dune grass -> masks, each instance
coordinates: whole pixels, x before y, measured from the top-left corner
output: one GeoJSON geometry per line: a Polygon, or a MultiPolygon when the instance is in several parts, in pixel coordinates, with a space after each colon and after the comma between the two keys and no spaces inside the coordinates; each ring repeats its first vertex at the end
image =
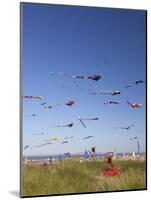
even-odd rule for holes
{"type": "Polygon", "coordinates": [[[63,161],[58,164],[52,165],[45,169],[40,167],[38,168],[34,168],[24,167],[23,172],[23,191],[22,196],[49,195],[57,194],[78,193],[97,192],[110,191],[121,190],[125,190],[146,189],[146,162],[130,161],[118,161],[114,162],[117,167],[121,169],[121,175],[116,177],[105,177],[101,174],[103,170],[108,167],[107,163],[103,161],[102,162],[98,161],[86,162],[79,163],[78,161],[63,161]]]}

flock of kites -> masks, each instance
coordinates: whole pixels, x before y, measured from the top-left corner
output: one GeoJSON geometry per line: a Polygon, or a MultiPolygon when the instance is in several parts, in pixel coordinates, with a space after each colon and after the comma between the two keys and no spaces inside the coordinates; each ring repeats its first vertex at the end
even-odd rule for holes
{"type": "MultiPolygon", "coordinates": [[[[69,136],[71,137],[66,137],[61,139],[57,137],[54,137],[49,140],[44,140],[42,144],[38,145],[33,145],[27,144],[29,145],[24,146],[24,150],[29,148],[36,148],[43,147],[49,145],[50,145],[54,142],[52,141],[59,141],[63,144],[69,143],[70,140],[73,139],[73,136],[69,136]]],[[[96,82],[102,79],[101,75],[85,76],[87,75],[81,76],[69,75],[69,74],[62,72],[57,73],[51,72],[49,72],[49,75],[52,76],[58,74],[62,75],[67,76],[75,80],[78,79],[91,80],[96,82]]],[[[74,105],[76,103],[75,100],[74,100],[71,99],[66,102],[53,105],[48,104],[45,102],[41,102],[40,106],[41,106],[45,109],[52,109],[56,106],[59,106],[64,105],[69,107],[74,105]]],[[[110,95],[112,96],[121,95],[121,91],[115,90],[116,91],[111,91],[93,90],[89,90],[88,93],[90,95],[110,95]]],[[[90,121],[96,121],[100,119],[98,117],[88,118],[81,118],[79,115],[78,120],[85,129],[87,127],[86,122],[90,121]]],[[[54,126],[54,127],[59,128],[72,128],[74,125],[75,124],[71,122],[71,123],[59,125],[54,126]]],[[[127,99],[127,104],[132,108],[141,108],[143,105],[139,103],[130,103],[127,99]]],[[[134,84],[136,85],[143,84],[146,82],[142,80],[138,80],[131,84],[129,84],[124,87],[127,88],[133,87],[133,85],[134,84]]],[[[24,99],[32,99],[43,100],[43,96],[23,96],[24,99]]],[[[120,104],[119,102],[111,100],[104,102],[104,105],[113,104],[120,104]]],[[[119,127],[117,128],[128,130],[135,126],[134,124],[131,124],[124,127],[119,127]]],[[[89,135],[85,137],[84,136],[83,140],[89,139],[93,137],[95,137],[91,135],[89,135]]],[[[33,133],[33,135],[43,135],[47,133],[42,132],[40,133],[33,133]]],[[[133,137],[135,138],[129,138],[129,140],[137,139],[138,141],[138,137],[133,137]]],[[[36,117],[36,115],[34,112],[33,114],[29,116],[36,117]]]]}

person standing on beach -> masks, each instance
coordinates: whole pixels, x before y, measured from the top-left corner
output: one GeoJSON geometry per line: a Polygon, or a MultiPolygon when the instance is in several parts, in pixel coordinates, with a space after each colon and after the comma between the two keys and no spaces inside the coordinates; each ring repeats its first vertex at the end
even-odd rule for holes
{"type": "Polygon", "coordinates": [[[52,163],[52,159],[50,155],[49,157],[49,163],[51,166],[52,163]]]}
{"type": "Polygon", "coordinates": [[[94,147],[96,146],[92,147],[93,159],[93,161],[96,157],[96,147],[94,147]]]}

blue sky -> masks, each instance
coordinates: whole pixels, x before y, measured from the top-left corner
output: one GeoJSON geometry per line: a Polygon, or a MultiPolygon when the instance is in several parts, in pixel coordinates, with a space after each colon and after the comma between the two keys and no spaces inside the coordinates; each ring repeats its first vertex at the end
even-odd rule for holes
{"type": "Polygon", "coordinates": [[[73,153],[82,152],[86,149],[90,149],[95,145],[98,152],[112,151],[116,148],[118,152],[129,152],[137,150],[136,141],[131,141],[128,139],[138,135],[142,152],[145,150],[145,95],[146,84],[138,85],[134,84],[135,81],[140,79],[145,80],[146,69],[145,62],[145,23],[145,11],[131,10],[109,9],[101,8],[60,6],[40,4],[35,4],[23,3],[22,24],[22,40],[23,44],[22,53],[23,81],[23,95],[43,96],[44,100],[38,100],[34,99],[30,100],[26,99],[23,100],[23,145],[31,144],[31,146],[44,143],[43,140],[58,137],[61,139],[67,136],[75,136],[68,144],[62,144],[58,141],[54,141],[52,145],[40,148],[28,148],[23,153],[27,155],[42,155],[69,152],[73,153]],[[91,75],[100,74],[103,78],[98,81],[77,79],[75,85],[72,78],[68,76],[59,75],[60,70],[70,75],[91,75]],[[105,90],[120,90],[122,94],[118,96],[102,95],[88,95],[88,89],[98,89],[105,90]],[[87,128],[82,127],[78,120],[78,115],[84,118],[99,117],[99,121],[90,121],[86,122],[87,128]],[[138,109],[133,109],[126,104],[127,99],[134,103],[142,103],[144,108],[138,109]],[[58,103],[63,104],[60,106],[54,106],[52,110],[45,109],[40,105],[45,102],[52,106],[58,103]],[[71,122],[75,125],[71,128],[54,128],[55,125],[67,124],[71,122]],[[129,124],[135,124],[137,125],[129,130],[124,130],[114,127],[126,126],[129,124]],[[64,105],[69,99],[73,99],[77,102],[71,108],[64,105]],[[120,101],[120,105],[103,105],[108,100],[120,101]],[[89,135],[95,136],[88,140],[83,140],[82,138],[89,135]],[[124,86],[129,83],[132,83],[133,87],[126,89],[124,86]],[[41,132],[47,133],[44,135],[34,135],[32,134],[41,132]],[[34,112],[37,117],[30,117],[34,112]],[[55,72],[53,76],[48,73],[55,72]]]}

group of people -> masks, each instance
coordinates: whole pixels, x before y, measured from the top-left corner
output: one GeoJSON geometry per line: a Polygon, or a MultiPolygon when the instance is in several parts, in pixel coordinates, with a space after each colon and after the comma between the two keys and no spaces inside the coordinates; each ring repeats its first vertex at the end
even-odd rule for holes
{"type": "Polygon", "coordinates": [[[95,146],[90,149],[92,150],[85,150],[84,156],[86,159],[91,158],[94,160],[96,157],[96,147],[95,146]]]}

